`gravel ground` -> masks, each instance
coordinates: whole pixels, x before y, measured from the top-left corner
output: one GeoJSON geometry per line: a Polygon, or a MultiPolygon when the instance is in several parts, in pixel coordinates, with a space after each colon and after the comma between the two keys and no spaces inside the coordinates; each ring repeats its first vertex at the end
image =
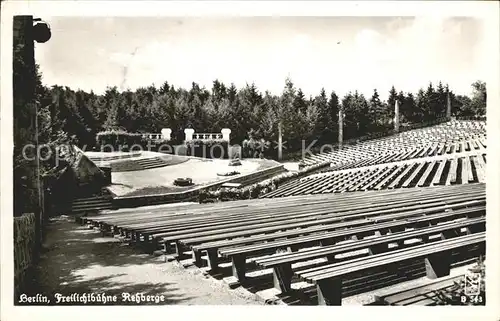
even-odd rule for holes
{"type": "Polygon", "coordinates": [[[203,275],[199,269],[184,269],[175,262],[165,262],[164,257],[155,257],[145,254],[141,254],[140,250],[122,243],[118,240],[111,237],[102,237],[100,233],[86,228],[75,223],[70,219],[62,217],[54,220],[49,224],[47,236],[42,252],[40,262],[34,272],[33,281],[27,293],[39,293],[47,295],[53,304],[56,300],[53,294],[58,293],[65,295],[89,293],[114,295],[118,297],[118,304],[136,304],[132,302],[123,302],[121,293],[129,293],[133,295],[142,293],[153,298],[163,298],[162,304],[193,305],[250,305],[263,304],[254,295],[240,288],[233,290],[223,283],[203,275]]]}

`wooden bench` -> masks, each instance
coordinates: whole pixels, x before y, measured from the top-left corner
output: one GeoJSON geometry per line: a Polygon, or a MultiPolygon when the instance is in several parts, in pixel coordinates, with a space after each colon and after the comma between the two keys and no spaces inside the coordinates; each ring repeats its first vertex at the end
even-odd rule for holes
{"type": "Polygon", "coordinates": [[[470,246],[484,244],[486,237],[485,232],[452,238],[417,246],[407,249],[396,250],[388,253],[375,254],[370,256],[338,263],[329,264],[322,266],[300,271],[296,273],[300,278],[308,282],[316,284],[318,295],[318,305],[341,305],[342,301],[342,279],[351,274],[369,269],[388,265],[417,258],[425,258],[427,277],[433,279],[449,275],[450,269],[450,259],[452,250],[470,246]]]}
{"type": "Polygon", "coordinates": [[[436,305],[435,295],[435,291],[447,290],[452,288],[455,286],[455,282],[459,282],[463,279],[464,275],[460,275],[456,276],[448,276],[440,278],[436,281],[420,286],[412,288],[407,290],[399,291],[381,296],[375,296],[375,301],[370,305],[384,305],[401,306],[416,305],[423,306],[436,305]]]}
{"type": "Polygon", "coordinates": [[[390,221],[375,223],[367,221],[361,222],[356,222],[360,225],[345,223],[336,224],[337,229],[327,233],[327,226],[323,226],[325,233],[312,233],[320,231],[320,227],[295,231],[282,232],[274,234],[251,236],[246,238],[207,243],[192,247],[193,254],[201,258],[201,250],[207,250],[209,261],[211,268],[216,269],[218,263],[217,250],[222,257],[231,258],[233,262],[233,276],[242,282],[245,280],[246,263],[246,257],[264,254],[284,248],[295,251],[300,247],[330,244],[333,242],[343,241],[352,238],[363,238],[367,236],[380,235],[387,233],[400,231],[410,227],[423,227],[453,219],[464,218],[473,218],[485,214],[485,205],[455,211],[410,218],[401,215],[400,219],[393,217],[395,221],[390,221]],[[341,230],[342,226],[349,227],[341,230]]]}
{"type": "Polygon", "coordinates": [[[198,244],[205,242],[248,236],[254,234],[260,234],[276,232],[282,230],[310,227],[325,224],[349,220],[353,221],[356,219],[366,219],[370,217],[378,217],[375,219],[380,220],[379,216],[382,214],[392,214],[396,217],[403,215],[411,216],[412,215],[416,216],[424,214],[429,214],[442,212],[447,210],[458,209],[475,205],[483,205],[485,201],[482,197],[478,197],[477,199],[465,202],[453,203],[446,205],[438,205],[432,204],[424,206],[413,207],[409,207],[403,210],[399,208],[392,208],[383,210],[365,211],[358,211],[349,215],[341,216],[337,213],[328,215],[324,218],[306,218],[298,220],[294,223],[291,219],[291,223],[276,222],[265,224],[256,224],[233,228],[224,228],[202,232],[198,232],[194,230],[187,233],[179,232],[170,233],[164,240],[167,241],[171,240],[177,241],[186,246],[198,244]]]}
{"type": "Polygon", "coordinates": [[[460,230],[466,228],[468,234],[473,233],[480,232],[485,230],[485,217],[481,217],[423,228],[410,231],[401,232],[370,239],[358,241],[351,243],[326,246],[319,249],[314,249],[293,253],[279,254],[269,257],[256,260],[255,263],[264,268],[273,268],[273,276],[275,287],[282,292],[286,292],[291,289],[292,271],[292,264],[299,262],[317,259],[326,257],[331,261],[335,261],[335,255],[347,253],[362,249],[369,249],[370,254],[375,254],[390,251],[388,245],[395,242],[400,248],[405,246],[405,241],[413,239],[420,239],[420,242],[429,243],[429,236],[440,234],[442,238],[448,238],[456,235],[460,235],[460,230]]]}

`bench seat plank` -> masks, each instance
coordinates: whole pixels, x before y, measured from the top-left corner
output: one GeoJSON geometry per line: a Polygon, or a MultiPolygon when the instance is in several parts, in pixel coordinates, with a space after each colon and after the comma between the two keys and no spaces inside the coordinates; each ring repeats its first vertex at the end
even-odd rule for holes
{"type": "Polygon", "coordinates": [[[410,249],[405,249],[397,250],[387,253],[378,254],[358,259],[354,259],[346,262],[336,263],[296,272],[301,278],[307,281],[315,283],[320,280],[337,277],[379,266],[398,262],[409,259],[413,259],[424,256],[462,247],[481,243],[485,242],[485,231],[479,233],[438,241],[432,243],[416,246],[410,249]]]}
{"type": "Polygon", "coordinates": [[[383,236],[373,239],[364,240],[346,244],[328,246],[317,249],[295,253],[280,254],[265,258],[256,260],[256,264],[266,268],[282,264],[295,263],[302,261],[310,260],[335,254],[340,254],[361,249],[370,247],[379,244],[386,244],[399,241],[422,237],[428,235],[441,233],[446,231],[459,229],[474,225],[485,225],[485,217],[480,217],[461,221],[448,223],[430,227],[418,229],[407,232],[401,232],[383,236]]]}

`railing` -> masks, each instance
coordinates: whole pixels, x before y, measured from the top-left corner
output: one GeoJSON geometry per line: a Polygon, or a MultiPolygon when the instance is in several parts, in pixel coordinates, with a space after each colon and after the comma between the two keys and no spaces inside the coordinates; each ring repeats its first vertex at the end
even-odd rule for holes
{"type": "Polygon", "coordinates": [[[224,140],[222,133],[194,133],[192,137],[193,140],[224,140]]]}
{"type": "Polygon", "coordinates": [[[143,135],[142,133],[142,137],[145,139],[158,140],[165,140],[162,136],[162,134],[157,134],[145,133],[143,135]]]}

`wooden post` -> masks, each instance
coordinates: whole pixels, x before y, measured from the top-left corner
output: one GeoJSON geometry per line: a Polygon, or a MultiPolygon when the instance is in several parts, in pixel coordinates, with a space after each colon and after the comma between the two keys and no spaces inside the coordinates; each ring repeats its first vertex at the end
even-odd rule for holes
{"type": "Polygon", "coordinates": [[[426,273],[428,278],[433,279],[439,278],[450,274],[451,254],[451,250],[443,252],[432,254],[425,258],[426,273]]]}
{"type": "Polygon", "coordinates": [[[274,288],[275,288],[281,291],[281,293],[286,293],[290,291],[291,289],[291,281],[293,276],[293,272],[291,266],[291,264],[283,264],[277,266],[273,268],[273,280],[274,288]]]}
{"type": "Polygon", "coordinates": [[[339,149],[342,149],[343,137],[343,114],[342,109],[339,109],[338,116],[338,126],[339,130],[338,135],[338,141],[339,149]]]}
{"type": "Polygon", "coordinates": [[[321,280],[317,282],[317,286],[318,305],[325,305],[342,306],[342,281],[338,278],[334,279],[327,279],[321,280]]]}
{"type": "Polygon", "coordinates": [[[397,99],[395,102],[395,110],[394,125],[394,129],[396,133],[399,132],[399,103],[397,99]]]}
{"type": "Polygon", "coordinates": [[[281,120],[278,124],[278,160],[281,160],[282,158],[282,127],[281,120]]]}
{"type": "Polygon", "coordinates": [[[447,119],[450,119],[451,117],[451,101],[450,94],[448,91],[447,96],[447,104],[446,115],[447,119]]]}

